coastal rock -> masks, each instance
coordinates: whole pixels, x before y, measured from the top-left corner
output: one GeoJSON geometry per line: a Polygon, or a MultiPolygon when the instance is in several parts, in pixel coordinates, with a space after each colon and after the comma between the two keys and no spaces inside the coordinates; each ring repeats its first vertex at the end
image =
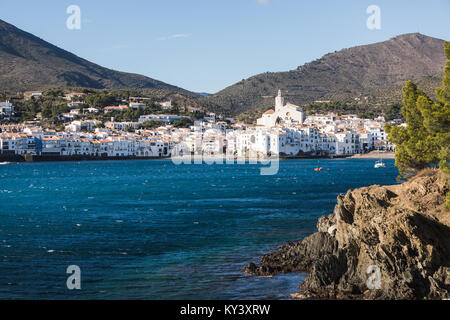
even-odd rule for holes
{"type": "Polygon", "coordinates": [[[301,241],[281,246],[278,251],[262,257],[260,266],[244,269],[248,274],[264,276],[297,271],[308,271],[308,277],[300,287],[302,291],[294,297],[314,299],[320,298],[337,299],[450,299],[450,233],[449,212],[443,209],[448,185],[439,170],[426,170],[406,183],[394,186],[373,186],[348,191],[346,195],[340,195],[333,214],[319,219],[317,227],[319,231],[301,241]]]}
{"type": "Polygon", "coordinates": [[[262,257],[260,266],[258,267],[252,263],[246,268],[244,270],[247,274],[263,276],[269,276],[275,274],[302,271],[308,271],[311,267],[316,259],[328,254],[337,254],[338,250],[338,244],[334,237],[333,237],[326,232],[318,232],[304,239],[303,241],[299,242],[290,243],[286,245],[280,246],[278,251],[273,253],[268,254],[262,257]]]}
{"type": "Polygon", "coordinates": [[[330,228],[336,227],[336,222],[335,218],[333,214],[332,214],[328,216],[323,216],[319,218],[317,225],[317,228],[319,232],[329,232],[330,228]]]}

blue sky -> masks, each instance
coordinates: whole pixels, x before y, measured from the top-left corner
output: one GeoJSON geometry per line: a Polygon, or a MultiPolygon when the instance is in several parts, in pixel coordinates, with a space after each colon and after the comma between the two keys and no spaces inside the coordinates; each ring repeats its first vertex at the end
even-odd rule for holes
{"type": "Polygon", "coordinates": [[[417,32],[450,41],[450,0],[339,0],[308,1],[298,0],[131,0],[124,1],[88,0],[0,1],[0,18],[43,39],[100,65],[122,71],[138,73],[194,91],[214,93],[247,77],[267,71],[288,71],[335,50],[386,40],[399,34],[417,32]],[[70,30],[66,27],[67,7],[73,4],[81,8],[81,30],[70,30]],[[369,30],[366,25],[367,16],[366,10],[369,5],[378,5],[381,10],[381,30],[369,30]]]}

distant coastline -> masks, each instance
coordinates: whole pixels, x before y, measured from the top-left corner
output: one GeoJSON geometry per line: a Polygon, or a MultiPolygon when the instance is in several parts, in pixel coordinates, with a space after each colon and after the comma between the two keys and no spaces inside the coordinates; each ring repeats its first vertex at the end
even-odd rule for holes
{"type": "Polygon", "coordinates": [[[59,155],[45,155],[41,156],[31,155],[10,155],[0,154],[0,162],[22,163],[25,162],[68,162],[91,161],[107,161],[130,160],[158,160],[170,159],[170,157],[138,157],[134,156],[118,157],[101,157],[82,155],[61,156],[59,155]]]}
{"type": "MultiPolygon", "coordinates": [[[[18,163],[27,162],[68,162],[91,161],[114,161],[137,160],[168,160],[173,158],[169,157],[144,157],[130,156],[104,157],[81,155],[62,156],[60,155],[16,155],[0,154],[0,162],[20,162],[18,163]]],[[[336,155],[324,156],[305,155],[299,156],[280,156],[278,160],[324,159],[376,159],[380,158],[387,159],[395,159],[395,153],[387,152],[382,152],[379,154],[376,152],[371,152],[366,154],[350,155],[346,155],[334,156],[336,155]]],[[[222,160],[226,161],[226,157],[203,156],[203,157],[192,156],[191,159],[196,160],[200,159],[207,160],[222,160]]],[[[246,161],[261,161],[264,159],[254,158],[246,158],[246,161]]],[[[184,159],[181,157],[176,157],[173,159],[184,159]]],[[[233,160],[239,160],[236,156],[233,160]]]]}

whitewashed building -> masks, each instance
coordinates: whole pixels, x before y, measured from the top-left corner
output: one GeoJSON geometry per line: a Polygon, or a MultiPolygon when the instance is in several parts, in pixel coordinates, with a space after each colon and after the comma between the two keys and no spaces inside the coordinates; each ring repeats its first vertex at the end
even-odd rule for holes
{"type": "Polygon", "coordinates": [[[3,119],[10,120],[14,113],[14,106],[10,101],[6,101],[4,102],[0,102],[0,119],[3,119]]]}
{"type": "Polygon", "coordinates": [[[306,118],[306,116],[302,108],[293,104],[289,103],[285,103],[285,101],[281,94],[281,90],[279,90],[278,95],[275,99],[275,110],[270,110],[263,114],[261,118],[257,120],[257,124],[269,128],[276,126],[278,124],[282,123],[294,125],[297,124],[303,124],[306,118]]]}

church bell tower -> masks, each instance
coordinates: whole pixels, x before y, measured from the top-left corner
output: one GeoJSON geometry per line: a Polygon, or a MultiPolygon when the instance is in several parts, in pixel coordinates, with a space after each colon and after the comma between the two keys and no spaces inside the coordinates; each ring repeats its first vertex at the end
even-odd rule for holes
{"type": "Polygon", "coordinates": [[[278,91],[278,95],[275,99],[275,111],[279,111],[283,106],[284,108],[285,103],[284,102],[284,98],[282,97],[281,90],[278,91]]]}

